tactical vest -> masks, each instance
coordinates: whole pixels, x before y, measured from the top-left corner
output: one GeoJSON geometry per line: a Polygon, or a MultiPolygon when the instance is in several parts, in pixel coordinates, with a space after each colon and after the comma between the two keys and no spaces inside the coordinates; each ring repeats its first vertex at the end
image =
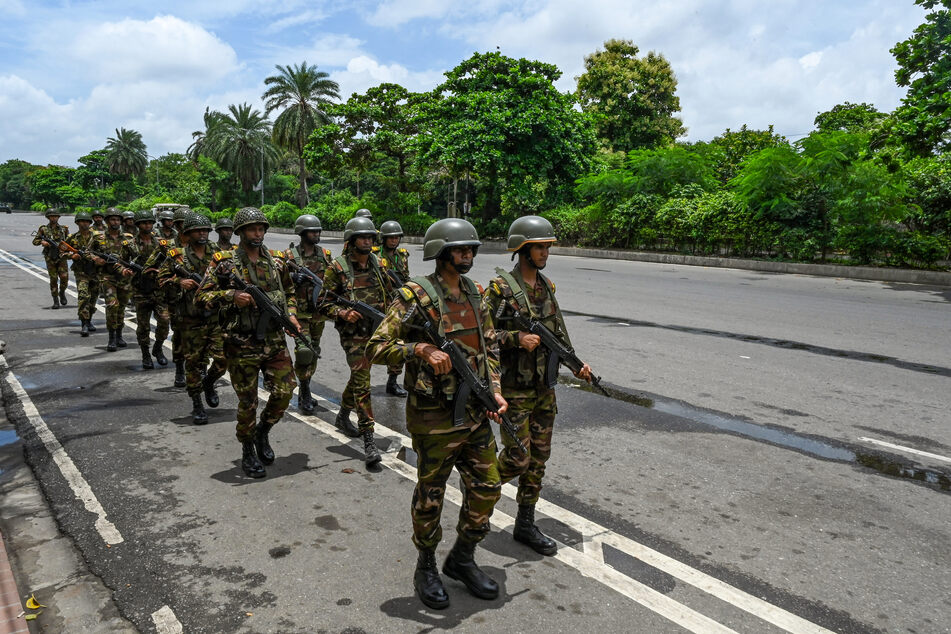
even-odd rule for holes
{"type": "MultiPolygon", "coordinates": [[[[232,258],[234,266],[227,275],[233,271],[247,282],[261,288],[268,298],[286,314],[288,314],[284,289],[276,259],[281,256],[280,251],[264,250],[261,255],[268,263],[269,277],[260,278],[257,274],[257,267],[251,263],[244,251],[220,251],[214,254],[213,259],[218,262],[232,258]]],[[[261,317],[261,311],[252,305],[241,308],[233,306],[225,317],[226,327],[230,332],[245,337],[250,337],[256,335],[259,321],[261,317]]],[[[228,276],[219,276],[218,283],[221,288],[228,288],[232,286],[228,276]]],[[[272,334],[281,331],[281,325],[272,319],[267,334],[272,334]]],[[[217,266],[216,271],[221,269],[217,266]]]]}

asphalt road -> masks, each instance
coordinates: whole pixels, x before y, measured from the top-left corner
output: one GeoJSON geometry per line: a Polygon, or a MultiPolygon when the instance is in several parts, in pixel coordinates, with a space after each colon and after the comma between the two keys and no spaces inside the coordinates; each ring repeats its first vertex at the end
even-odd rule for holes
{"type": "MultiPolygon", "coordinates": [[[[951,632],[951,550],[949,388],[951,373],[951,291],[943,288],[555,256],[548,266],[576,348],[608,385],[614,399],[578,389],[566,375],[558,390],[560,412],[538,523],[563,544],[557,558],[541,558],[511,540],[514,489],[507,487],[478,560],[504,587],[498,601],[478,601],[450,580],[451,608],[442,612],[426,611],[413,595],[409,517],[414,459],[403,424],[402,401],[384,395],[385,370],[375,368],[373,394],[385,467],[368,472],[357,451],[331,427],[346,372],[335,331],[326,331],[314,390],[325,399],[317,416],[301,416],[294,405],[272,435],[279,458],[264,481],[249,481],[241,474],[234,434],[235,395],[221,382],[222,403],[205,427],[191,427],[185,391],[172,388],[172,370],[141,371],[136,346],[105,353],[105,330],[81,340],[74,308],[52,312],[39,250],[28,241],[41,216],[0,216],[0,338],[7,340],[3,400],[62,531],[74,541],[87,565],[112,590],[116,608],[142,631],[238,631],[268,632],[545,631],[734,631],[951,632]],[[63,449],[59,454],[36,428],[45,424],[63,449]],[[20,384],[39,415],[30,415],[11,379],[20,384]],[[67,454],[76,472],[61,467],[67,454]]],[[[482,252],[471,275],[484,283],[496,266],[511,267],[507,254],[482,252]]],[[[458,495],[453,488],[444,513],[442,559],[453,537],[458,495]]],[[[410,246],[413,273],[426,271],[419,247],[410,246]]],[[[273,236],[267,244],[284,248],[289,236],[273,236]]]]}

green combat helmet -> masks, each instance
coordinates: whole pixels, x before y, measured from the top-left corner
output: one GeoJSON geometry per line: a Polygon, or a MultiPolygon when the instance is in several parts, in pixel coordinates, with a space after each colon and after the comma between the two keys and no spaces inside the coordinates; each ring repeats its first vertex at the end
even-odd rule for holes
{"type": "Polygon", "coordinates": [[[371,219],[366,217],[354,217],[346,223],[344,234],[344,241],[349,243],[352,238],[361,235],[369,235],[375,238],[377,234],[376,229],[371,219]]]}
{"type": "Polygon", "coordinates": [[[516,219],[511,225],[508,231],[507,251],[516,252],[525,245],[531,243],[540,243],[555,242],[556,238],[551,223],[546,219],[539,216],[530,215],[516,219]]]}
{"type": "Polygon", "coordinates": [[[300,235],[306,231],[315,231],[322,232],[322,227],[321,222],[317,216],[310,214],[304,214],[297,218],[294,228],[295,234],[300,235]]]}
{"type": "Polygon", "coordinates": [[[134,213],[134,223],[137,225],[144,222],[154,222],[154,218],[150,210],[141,210],[134,213]]]}
{"type": "Polygon", "coordinates": [[[104,215],[101,210],[96,210],[91,213],[92,218],[94,219],[98,217],[103,219],[104,215]]]}
{"type": "Polygon", "coordinates": [[[363,208],[356,211],[353,218],[368,218],[372,221],[373,217],[372,212],[365,208],[363,208]]]}
{"type": "Polygon", "coordinates": [[[383,223],[380,228],[381,236],[385,238],[387,237],[402,236],[404,235],[401,225],[395,220],[390,220],[383,223]]]}
{"type": "Polygon", "coordinates": [[[203,215],[198,213],[193,212],[188,214],[184,221],[183,228],[183,233],[187,233],[194,230],[201,230],[203,229],[211,231],[212,227],[210,219],[203,215]]]}
{"type": "Polygon", "coordinates": [[[166,208],[160,210],[157,215],[157,221],[168,220],[175,220],[175,212],[170,209],[166,208]]]}
{"type": "Polygon", "coordinates": [[[218,219],[215,224],[214,229],[218,231],[223,228],[229,228],[233,229],[234,225],[231,218],[225,216],[218,219]]]}
{"type": "Polygon", "coordinates": [[[135,219],[136,213],[132,211],[123,211],[121,214],[123,220],[130,219],[135,219]]]}
{"type": "Polygon", "coordinates": [[[62,214],[60,210],[56,208],[48,208],[45,212],[44,216],[48,218],[51,216],[61,216],[62,214]]]}
{"type": "Polygon", "coordinates": [[[446,218],[437,221],[429,227],[424,236],[424,250],[423,260],[432,260],[438,258],[447,249],[459,246],[471,246],[476,253],[481,244],[475,227],[466,220],[455,218],[446,218]]]}
{"type": "Polygon", "coordinates": [[[92,222],[92,217],[90,213],[85,211],[80,211],[75,214],[74,218],[74,222],[78,223],[83,220],[87,221],[92,222]]]}
{"type": "Polygon", "coordinates": [[[173,222],[177,222],[182,221],[183,223],[188,214],[193,213],[191,209],[185,206],[183,206],[175,209],[173,213],[173,222]]]}
{"type": "Polygon", "coordinates": [[[104,215],[104,217],[107,219],[114,216],[122,218],[122,212],[117,209],[118,208],[112,207],[108,207],[104,215]]]}
{"type": "Polygon", "coordinates": [[[236,215],[234,221],[234,230],[237,232],[245,226],[253,224],[263,224],[269,228],[269,222],[266,216],[260,209],[253,207],[243,207],[236,215]]]}

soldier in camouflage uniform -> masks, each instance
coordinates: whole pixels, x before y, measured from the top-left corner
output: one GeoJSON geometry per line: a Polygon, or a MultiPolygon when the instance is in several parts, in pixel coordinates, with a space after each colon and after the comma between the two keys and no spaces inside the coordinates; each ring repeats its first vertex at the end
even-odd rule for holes
{"type": "Polygon", "coordinates": [[[177,232],[173,225],[174,215],[174,211],[168,208],[159,210],[157,217],[159,224],[157,231],[159,238],[171,241],[177,236],[177,232]]]}
{"type": "Polygon", "coordinates": [[[224,311],[225,349],[232,386],[238,398],[238,419],[236,434],[242,445],[242,468],[248,477],[259,478],[266,476],[264,465],[272,464],[275,457],[269,442],[269,431],[281,418],[291,399],[296,384],[292,363],[281,327],[270,320],[262,341],[257,338],[258,328],[262,313],[254,304],[250,293],[235,290],[231,274],[259,288],[277,305],[283,307],[291,322],[297,327],[295,288],[281,252],[267,250],[262,243],[269,225],[264,213],[254,207],[245,207],[235,215],[235,231],[239,236],[239,245],[234,251],[219,251],[214,257],[214,262],[204,279],[198,295],[199,300],[224,311]],[[264,387],[270,394],[257,426],[255,420],[258,402],[258,373],[263,374],[264,387]]]}
{"type": "Polygon", "coordinates": [[[67,306],[66,290],[68,286],[68,277],[67,258],[63,256],[61,250],[50,243],[44,238],[49,237],[59,242],[66,239],[69,235],[69,231],[65,226],[59,225],[60,213],[57,209],[49,208],[44,215],[48,220],[48,224],[42,226],[36,231],[32,243],[37,246],[42,245],[50,282],[50,290],[53,300],[52,309],[58,309],[60,305],[67,306]]]}
{"type": "MultiPolygon", "coordinates": [[[[296,288],[297,318],[305,334],[309,335],[310,339],[317,349],[312,352],[301,340],[296,341],[294,367],[298,385],[298,406],[306,413],[312,413],[317,405],[310,392],[310,381],[315,372],[320,351],[319,347],[326,320],[325,316],[319,312],[313,302],[313,286],[305,277],[298,275],[293,277],[296,288]]],[[[305,267],[314,273],[323,281],[325,271],[332,263],[333,258],[330,251],[319,246],[322,227],[318,218],[310,214],[303,214],[295,221],[295,233],[301,238],[298,245],[291,244],[286,255],[293,272],[295,266],[305,267]]]]}
{"type": "MultiPolygon", "coordinates": [[[[546,219],[536,216],[526,216],[513,221],[508,233],[508,251],[518,255],[518,263],[510,273],[498,268],[484,295],[484,308],[496,317],[497,337],[501,353],[502,392],[509,405],[510,417],[518,430],[518,436],[524,446],[529,448],[529,455],[524,454],[507,434],[503,436],[503,449],[499,456],[499,472],[503,483],[518,477],[518,513],[513,533],[515,540],[526,544],[540,554],[555,555],[557,544],[541,532],[535,524],[534,511],[542,485],[546,464],[550,456],[554,420],[557,410],[554,386],[557,380],[557,367],[548,375],[549,352],[538,336],[520,330],[513,321],[514,311],[531,318],[536,318],[558,336],[567,347],[572,347],[555,294],[555,285],[540,272],[546,266],[550,247],[555,241],[553,228],[546,219]]],[[[586,363],[576,376],[590,381],[590,367],[586,363]]]]}
{"type": "Polygon", "coordinates": [[[231,241],[234,232],[232,220],[226,216],[218,219],[215,225],[215,230],[218,236],[217,244],[220,250],[232,250],[237,247],[231,241]]]}
{"type": "Polygon", "coordinates": [[[350,377],[341,397],[341,405],[335,425],[351,437],[363,436],[366,464],[371,465],[380,462],[380,455],[373,438],[374,424],[370,388],[370,362],[366,355],[365,347],[372,333],[371,320],[364,317],[356,310],[334,303],[335,295],[351,301],[362,301],[383,312],[393,296],[393,284],[386,272],[386,262],[371,252],[377,233],[372,221],[364,217],[355,217],[346,223],[344,235],[346,249],[343,255],[336,258],[326,270],[324,276],[325,299],[320,308],[325,317],[333,319],[350,369],[350,377]],[[354,408],[357,412],[358,427],[354,428],[349,415],[354,408]]]}
{"type": "Polygon", "coordinates": [[[499,586],[474,564],[474,547],[488,533],[490,517],[501,492],[494,436],[488,418],[499,419],[474,402],[468,403],[466,419],[459,426],[454,422],[453,403],[459,382],[448,355],[431,343],[419,327],[424,317],[466,354],[470,363],[492,389],[502,413],[508,408],[501,394],[498,353],[492,316],[481,303],[481,288],[464,274],[470,270],[480,242],[473,226],[463,219],[442,219],[431,225],[424,238],[424,260],[436,260],[436,273],[413,279],[400,288],[384,319],[367,346],[367,353],[376,364],[406,363],[406,384],[410,389],[406,407],[406,422],[417,457],[417,482],[412,502],[413,541],[419,552],[413,587],[424,604],[437,610],[447,607],[450,601],[436,569],[435,550],[441,538],[440,520],[446,484],[453,467],[459,471],[463,485],[463,502],[457,526],[458,538],[444,564],[443,573],[465,584],[471,594],[484,599],[495,599],[499,586]]]}
{"type": "Polygon", "coordinates": [[[168,364],[161,347],[169,333],[169,311],[163,297],[158,295],[157,271],[156,267],[148,268],[147,264],[153,253],[158,247],[158,237],[153,233],[154,218],[149,210],[143,210],[135,213],[136,235],[129,245],[125,246],[120,257],[124,260],[137,263],[143,267],[143,274],[132,277],[133,293],[132,300],[135,306],[136,318],[136,336],[141,351],[143,369],[153,369],[152,354],[161,366],[168,364]],[[150,319],[154,313],[156,322],[155,342],[150,351],[150,319]]]}
{"type": "MultiPolygon", "coordinates": [[[[117,347],[125,348],[127,345],[122,336],[124,321],[124,312],[132,294],[131,281],[132,272],[117,265],[113,266],[108,265],[105,260],[89,253],[88,257],[100,267],[99,275],[106,307],[106,319],[109,336],[107,351],[116,351],[117,347]]],[[[121,250],[131,242],[132,236],[126,234],[121,231],[121,212],[113,208],[108,208],[106,214],[107,228],[105,232],[96,234],[92,244],[92,250],[121,257],[121,250]]]]}
{"type": "Polygon", "coordinates": [[[133,236],[137,234],[137,229],[135,219],[135,212],[131,211],[122,211],[122,231],[133,236]]]}
{"type": "Polygon", "coordinates": [[[201,425],[209,421],[201,399],[203,391],[208,407],[215,408],[220,403],[215,384],[227,370],[227,362],[224,356],[223,339],[219,322],[216,315],[206,307],[205,302],[197,298],[198,288],[215,254],[219,252],[218,246],[208,240],[211,224],[209,219],[201,214],[192,213],[184,220],[182,234],[189,242],[183,249],[171,249],[158,272],[158,284],[167,291],[166,297],[171,298],[178,326],[181,330],[181,342],[184,355],[187,393],[192,400],[193,409],[191,414],[194,424],[201,425]],[[206,367],[210,357],[211,365],[206,367]]]}
{"type": "MultiPolygon", "coordinates": [[[[100,292],[100,282],[96,265],[79,254],[73,254],[69,257],[73,260],[72,269],[76,281],[78,297],[78,316],[81,323],[81,337],[88,337],[90,332],[95,332],[96,328],[92,325],[92,316],[95,312],[97,302],[100,292]]],[[[84,251],[91,246],[95,235],[91,229],[92,217],[88,212],[76,212],[75,221],[80,229],[68,237],[66,242],[76,250],[84,251]]]]}
{"type": "Polygon", "coordinates": [[[92,216],[93,222],[91,229],[95,232],[100,233],[106,231],[107,227],[104,221],[104,214],[97,210],[92,212],[92,216]]]}
{"type": "MultiPolygon", "coordinates": [[[[187,208],[183,206],[174,210],[164,209],[160,212],[160,218],[163,223],[163,232],[170,223],[173,234],[171,238],[159,238],[158,247],[154,252],[147,263],[148,268],[159,268],[166,258],[169,250],[173,248],[183,248],[187,243],[187,239],[179,230],[184,221],[184,217],[187,208]],[[171,222],[166,224],[166,218],[171,222]]],[[[172,341],[173,363],[175,367],[173,387],[186,387],[185,365],[185,354],[182,344],[182,330],[175,312],[171,310],[170,317],[170,326],[172,333],[172,341]]],[[[159,291],[159,299],[163,301],[166,306],[170,306],[177,300],[178,288],[173,285],[159,291]],[[170,292],[174,297],[169,297],[170,292]]]]}
{"type": "MultiPolygon", "coordinates": [[[[374,249],[388,262],[388,268],[398,280],[401,285],[410,279],[409,264],[409,251],[399,247],[403,233],[401,226],[395,219],[383,223],[380,228],[380,237],[383,245],[374,249]]],[[[403,369],[403,363],[399,362],[388,367],[388,378],[386,386],[386,392],[391,395],[401,397],[407,397],[407,391],[398,384],[397,380],[403,369]]]]}
{"type": "Polygon", "coordinates": [[[183,235],[183,224],[188,215],[194,213],[188,206],[180,206],[175,209],[173,213],[173,226],[176,232],[176,236],[172,240],[172,244],[178,248],[182,248],[185,246],[186,242],[183,235]]]}

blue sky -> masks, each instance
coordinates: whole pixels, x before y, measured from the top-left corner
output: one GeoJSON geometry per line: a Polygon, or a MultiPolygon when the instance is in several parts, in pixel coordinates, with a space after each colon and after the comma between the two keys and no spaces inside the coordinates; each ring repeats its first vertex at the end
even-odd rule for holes
{"type": "Polygon", "coordinates": [[[557,87],[570,92],[583,68],[583,58],[611,38],[631,39],[642,51],[657,50],[670,60],[679,82],[678,93],[689,140],[709,139],[727,128],[775,126],[777,131],[794,138],[810,131],[816,114],[844,101],[873,103],[882,110],[893,110],[905,92],[894,85],[894,61],[888,50],[924,20],[924,12],[909,0],[587,0],[490,0],[474,3],[455,0],[352,0],[263,0],[142,2],[126,0],[51,2],[0,0],[0,162],[16,157],[36,163],[74,165],[78,156],[102,147],[118,126],[140,130],[151,155],[185,151],[207,105],[218,110],[244,101],[260,106],[264,79],[279,64],[313,63],[339,81],[343,98],[388,80],[418,91],[433,89],[446,71],[476,51],[500,50],[508,56],[533,58],[556,64],[564,73],[557,87]]]}

